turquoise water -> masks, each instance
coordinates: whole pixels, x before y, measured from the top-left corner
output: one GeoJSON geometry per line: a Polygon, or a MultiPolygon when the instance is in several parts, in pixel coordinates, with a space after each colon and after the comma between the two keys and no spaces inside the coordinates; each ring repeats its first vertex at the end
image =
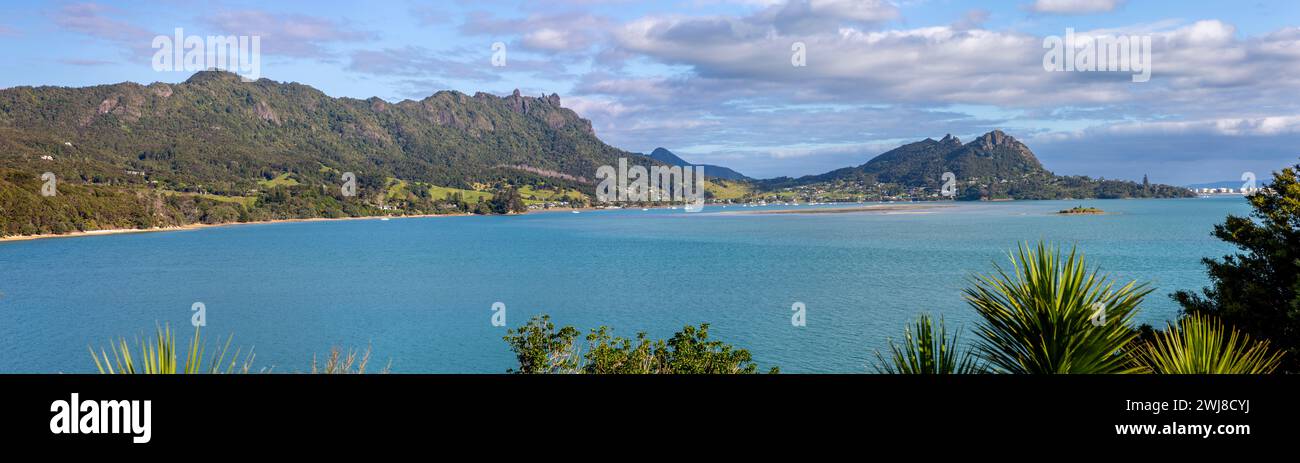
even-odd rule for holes
{"type": "Polygon", "coordinates": [[[538,312],[584,329],[604,324],[629,337],[640,329],[664,338],[687,324],[710,322],[712,335],[749,349],[762,367],[779,366],[786,372],[866,372],[873,353],[921,311],[944,315],[950,323],[973,326],[973,313],[960,298],[970,272],[985,272],[1019,241],[1045,239],[1079,246],[1092,262],[1118,278],[1150,281],[1156,290],[1145,302],[1140,322],[1161,322],[1177,314],[1168,293],[1207,284],[1200,258],[1232,251],[1208,234],[1228,213],[1246,215],[1249,206],[1238,197],[1176,200],[1126,200],[963,203],[926,213],[779,215],[717,214],[751,209],[709,207],[704,213],[686,214],[679,210],[626,210],[499,217],[448,217],[245,225],[188,231],[115,235],[0,243],[0,372],[91,372],[87,345],[103,346],[110,337],[151,333],[155,323],[171,323],[187,341],[192,303],[203,302],[207,309],[207,336],[235,333],[235,344],[256,347],[256,364],[280,372],[308,371],[313,353],[326,353],[332,345],[373,347],[376,364],[391,359],[394,372],[504,372],[514,361],[502,338],[506,329],[490,324],[493,302],[505,303],[508,326],[516,327],[538,312]],[[1099,207],[1113,214],[1098,216],[1057,216],[1052,212],[1080,204],[1099,207]],[[789,321],[795,301],[807,306],[807,327],[793,327],[789,321]]]}

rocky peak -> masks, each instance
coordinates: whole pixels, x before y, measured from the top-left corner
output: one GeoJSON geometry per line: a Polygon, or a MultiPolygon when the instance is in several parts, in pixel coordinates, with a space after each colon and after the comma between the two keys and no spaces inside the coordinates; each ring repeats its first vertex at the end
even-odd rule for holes
{"type": "Polygon", "coordinates": [[[960,139],[956,137],[951,134],[947,134],[939,141],[944,144],[956,145],[960,145],[961,143],[960,139]]]}
{"type": "Polygon", "coordinates": [[[1000,130],[996,129],[981,136],[971,143],[981,148],[986,149],[991,149],[995,147],[1013,146],[1021,144],[1013,137],[1004,133],[1000,130]]]}

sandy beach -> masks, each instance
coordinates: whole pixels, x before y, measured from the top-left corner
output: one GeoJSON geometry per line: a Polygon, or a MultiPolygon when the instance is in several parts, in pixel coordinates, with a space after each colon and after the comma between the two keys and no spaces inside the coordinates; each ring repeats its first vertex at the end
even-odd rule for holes
{"type": "Polygon", "coordinates": [[[282,219],[264,221],[223,223],[219,224],[193,224],[171,227],[160,227],[144,229],[106,229],[74,232],[59,234],[20,235],[0,237],[0,242],[21,241],[56,238],[66,238],[123,234],[196,230],[206,228],[264,224],[329,221],[360,220],[448,217],[469,216],[474,214],[424,214],[422,215],[380,216],[324,218],[282,219]]]}

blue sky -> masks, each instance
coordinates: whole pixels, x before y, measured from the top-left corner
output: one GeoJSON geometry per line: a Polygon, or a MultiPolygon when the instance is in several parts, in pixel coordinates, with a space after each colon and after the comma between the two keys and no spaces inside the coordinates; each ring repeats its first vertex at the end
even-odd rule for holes
{"type": "Polygon", "coordinates": [[[150,66],[152,38],[182,28],[191,35],[258,35],[262,41],[261,77],[309,84],[335,96],[419,99],[441,90],[560,94],[564,105],[591,119],[599,137],[617,147],[642,153],[663,145],[690,161],[722,164],[756,177],[812,174],[860,163],[901,143],[951,133],[966,139],[999,127],[1027,143],[1051,170],[1061,173],[1185,183],[1238,179],[1245,170],[1265,174],[1300,159],[1300,17],[1300,1],[1007,0],[1003,1],[905,0],[671,0],[652,2],[621,0],[378,2],[172,0],[157,2],[6,2],[0,5],[0,87],[27,85],[83,86],[119,82],[182,82],[186,72],[157,72],[150,66]],[[1067,28],[1090,35],[1151,37],[1151,81],[1133,83],[1129,73],[1045,71],[1043,38],[1064,35],[1067,28]],[[491,66],[492,43],[507,44],[506,67],[491,66]],[[791,66],[791,44],[804,43],[807,66],[791,66]]]}

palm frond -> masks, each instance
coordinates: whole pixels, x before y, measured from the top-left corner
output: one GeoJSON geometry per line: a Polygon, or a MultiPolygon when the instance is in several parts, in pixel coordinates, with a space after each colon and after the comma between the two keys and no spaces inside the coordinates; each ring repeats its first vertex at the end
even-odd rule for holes
{"type": "Polygon", "coordinates": [[[1059,373],[1140,373],[1143,369],[1127,361],[1121,350],[1138,336],[1129,326],[1144,297],[1152,291],[1146,285],[1130,282],[1119,287],[1097,269],[1089,270],[1083,255],[1072,249],[1066,257],[1056,248],[1040,242],[1035,248],[1023,243],[1010,257],[1012,267],[1010,271],[996,264],[994,275],[976,275],[971,286],[964,290],[964,298],[983,318],[977,332],[980,339],[977,349],[996,371],[1008,373],[1050,374],[1059,373]],[[1093,318],[1099,310],[1103,311],[1104,318],[1093,318]]]}
{"type": "Polygon", "coordinates": [[[940,317],[937,329],[929,315],[921,314],[913,326],[904,330],[904,339],[901,346],[889,339],[889,356],[884,355],[879,351],[874,352],[877,360],[875,367],[878,372],[889,374],[975,374],[984,372],[984,365],[968,350],[962,350],[960,346],[960,332],[956,333],[949,339],[944,320],[940,317]]]}

